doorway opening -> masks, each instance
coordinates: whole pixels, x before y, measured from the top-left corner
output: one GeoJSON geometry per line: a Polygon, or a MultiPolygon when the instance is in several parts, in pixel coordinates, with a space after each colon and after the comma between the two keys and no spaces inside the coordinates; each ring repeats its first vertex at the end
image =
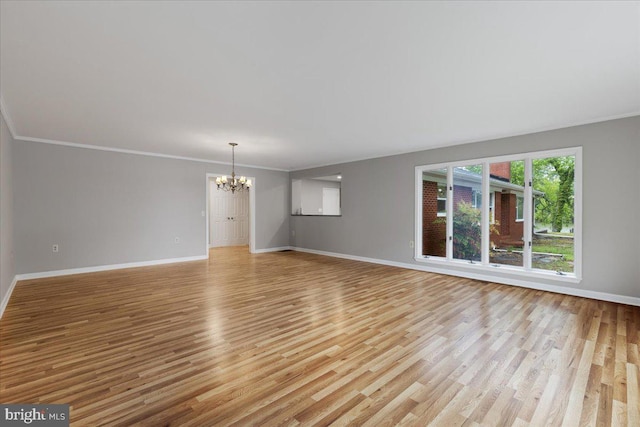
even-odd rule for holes
{"type": "Polygon", "coordinates": [[[250,253],[255,253],[255,201],[256,181],[255,177],[246,177],[251,179],[253,183],[251,190],[234,193],[218,190],[215,181],[215,177],[223,174],[206,173],[206,254],[213,247],[248,245],[250,253]]]}

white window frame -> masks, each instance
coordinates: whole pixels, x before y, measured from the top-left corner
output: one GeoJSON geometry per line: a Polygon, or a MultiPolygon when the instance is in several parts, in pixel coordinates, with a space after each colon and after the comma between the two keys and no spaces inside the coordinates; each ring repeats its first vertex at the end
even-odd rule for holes
{"type": "Polygon", "coordinates": [[[514,155],[501,156],[418,166],[415,167],[415,248],[414,259],[425,266],[427,270],[441,273],[488,280],[502,278],[501,282],[519,284],[518,277],[535,278],[542,278],[552,281],[571,283],[579,283],[582,278],[582,147],[571,147],[573,148],[522,153],[514,155]],[[494,163],[518,161],[523,160],[525,165],[524,212],[524,261],[523,266],[495,265],[489,264],[490,235],[489,204],[484,203],[482,207],[482,260],[471,264],[467,261],[453,259],[453,222],[451,218],[453,211],[453,168],[481,164],[483,168],[482,190],[483,194],[490,194],[489,164],[494,163]],[[533,212],[532,165],[533,159],[563,156],[575,156],[574,187],[574,272],[559,274],[557,272],[531,268],[531,252],[533,212]],[[422,255],[422,175],[424,171],[447,168],[447,212],[446,257],[426,256],[422,255]]]}

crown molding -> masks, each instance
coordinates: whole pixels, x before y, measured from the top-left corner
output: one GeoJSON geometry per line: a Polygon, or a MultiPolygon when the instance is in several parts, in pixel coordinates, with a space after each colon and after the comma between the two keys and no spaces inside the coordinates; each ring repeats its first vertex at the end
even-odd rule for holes
{"type": "Polygon", "coordinates": [[[294,172],[323,167],[335,166],[350,163],[408,154],[437,149],[452,147],[460,145],[470,144],[528,135],[544,132],[565,129],[580,126],[600,123],[608,121],[616,120],[640,116],[640,110],[633,112],[610,116],[602,118],[576,122],[571,124],[538,128],[533,128],[520,132],[514,133],[496,134],[478,139],[474,139],[462,140],[450,143],[444,143],[435,145],[422,149],[414,149],[407,151],[399,151],[377,156],[348,159],[338,163],[320,164],[307,166],[300,168],[291,169],[289,172],[294,172]]]}
{"type": "MultiPolygon", "coordinates": [[[[231,165],[232,163],[182,156],[170,155],[159,153],[117,148],[69,142],[42,138],[38,138],[22,136],[17,134],[1,94],[0,95],[0,112],[6,123],[12,138],[16,141],[20,141],[33,142],[77,148],[82,148],[103,151],[154,157],[198,162],[212,164],[227,165],[231,165]]],[[[285,172],[289,172],[288,170],[261,166],[237,163],[236,166],[258,169],[285,172]]]]}
{"type": "MultiPolygon", "coordinates": [[[[441,144],[422,149],[389,153],[383,155],[349,159],[335,163],[311,165],[300,168],[290,169],[284,169],[237,163],[235,166],[282,172],[294,172],[323,167],[334,166],[350,163],[387,157],[462,145],[489,141],[563,129],[621,119],[640,116],[640,110],[633,112],[610,116],[603,118],[581,121],[566,125],[541,128],[533,128],[522,132],[507,134],[497,134],[479,139],[462,140],[457,142],[441,144]]],[[[93,145],[41,138],[25,137],[17,134],[1,94],[0,95],[0,112],[6,123],[12,138],[17,141],[35,142],[56,145],[96,150],[171,159],[190,161],[212,164],[231,165],[231,163],[191,157],[171,155],[159,153],[93,145]]]]}
{"type": "MultiPolygon", "coordinates": [[[[40,138],[25,137],[17,135],[13,137],[16,141],[33,142],[46,144],[63,146],[101,151],[129,154],[153,157],[172,159],[223,165],[231,165],[232,163],[190,157],[171,155],[166,154],[142,151],[85,144],[75,143],[63,141],[40,138]]],[[[236,166],[258,169],[285,172],[289,170],[261,166],[236,163],[236,166]]]]}

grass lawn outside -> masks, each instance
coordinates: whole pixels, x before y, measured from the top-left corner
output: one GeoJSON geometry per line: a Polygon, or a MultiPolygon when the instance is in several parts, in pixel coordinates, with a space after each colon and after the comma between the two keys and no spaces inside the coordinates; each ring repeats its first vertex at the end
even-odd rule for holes
{"type": "Polygon", "coordinates": [[[539,235],[534,235],[532,250],[535,253],[557,254],[563,257],[541,257],[534,255],[532,263],[533,268],[565,272],[574,272],[574,239],[569,237],[549,235],[541,238],[539,235]]]}
{"type": "MultiPolygon", "coordinates": [[[[574,239],[569,237],[551,235],[546,233],[543,238],[538,235],[534,235],[532,250],[532,268],[570,273],[574,272],[574,239]]],[[[522,253],[522,248],[507,247],[506,251],[492,251],[490,255],[490,262],[497,264],[523,266],[522,253]]]]}

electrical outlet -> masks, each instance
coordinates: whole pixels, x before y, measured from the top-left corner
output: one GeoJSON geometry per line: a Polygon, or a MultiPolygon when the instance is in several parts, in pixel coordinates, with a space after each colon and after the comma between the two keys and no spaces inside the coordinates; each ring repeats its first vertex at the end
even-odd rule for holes
{"type": "Polygon", "coordinates": [[[201,216],[204,217],[205,217],[205,211],[203,211],[205,210],[201,211],[201,216]]]}
{"type": "Polygon", "coordinates": [[[175,237],[174,241],[177,245],[178,244],[180,243],[180,239],[179,237],[175,237]]]}
{"type": "Polygon", "coordinates": [[[294,238],[296,233],[295,230],[292,230],[292,235],[294,238]]]}
{"type": "Polygon", "coordinates": [[[59,245],[57,244],[53,244],[52,249],[53,252],[55,253],[59,252],[59,245]]]}
{"type": "Polygon", "coordinates": [[[414,248],[414,241],[412,240],[409,241],[409,246],[410,248],[414,248]]]}

